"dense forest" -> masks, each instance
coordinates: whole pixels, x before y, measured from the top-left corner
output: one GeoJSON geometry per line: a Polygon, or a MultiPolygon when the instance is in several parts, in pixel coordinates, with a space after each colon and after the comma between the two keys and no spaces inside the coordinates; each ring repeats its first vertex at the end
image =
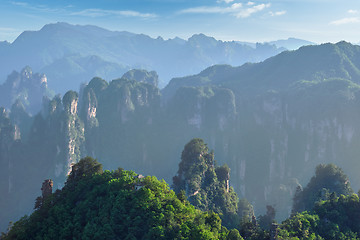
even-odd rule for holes
{"type": "Polygon", "coordinates": [[[42,187],[42,195],[37,198],[34,205],[35,211],[29,216],[24,216],[18,221],[10,224],[7,232],[3,232],[0,239],[165,239],[252,239],[257,240],[278,239],[360,239],[360,205],[359,196],[353,193],[350,187],[348,178],[340,168],[333,164],[324,164],[317,166],[315,173],[306,187],[297,191],[294,197],[294,207],[290,217],[278,225],[275,220],[276,209],[267,205],[267,213],[256,218],[251,205],[246,199],[239,200],[237,195],[229,185],[230,171],[228,166],[216,166],[214,159],[214,152],[210,151],[202,139],[193,139],[184,146],[177,175],[173,179],[173,191],[164,180],[159,181],[156,177],[146,176],[120,168],[113,171],[103,170],[103,166],[92,157],[85,157],[73,166],[62,189],[52,192],[53,180],[45,180],[42,187]],[[306,206],[306,211],[299,211],[299,206],[306,206]]]}

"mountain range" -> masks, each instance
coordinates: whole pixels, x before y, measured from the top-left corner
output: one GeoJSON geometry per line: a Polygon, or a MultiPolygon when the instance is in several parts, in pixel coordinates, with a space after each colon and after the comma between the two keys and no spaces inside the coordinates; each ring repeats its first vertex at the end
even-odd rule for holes
{"type": "MultiPolygon", "coordinates": [[[[31,116],[24,114],[24,107],[17,101],[9,112],[2,108],[0,112],[0,189],[4,196],[0,201],[1,211],[5,216],[1,223],[3,229],[9,220],[19,217],[32,208],[29,204],[39,193],[38,187],[44,179],[53,179],[56,187],[61,187],[72,165],[87,155],[98,158],[106,169],[114,169],[120,166],[146,175],[151,174],[169,181],[175,176],[180,154],[185,143],[194,137],[203,138],[216,153],[215,159],[221,165],[225,163],[231,168],[231,184],[239,196],[247,198],[258,213],[263,213],[266,205],[271,204],[276,209],[278,219],[284,219],[289,215],[295,190],[305,184],[313,174],[313,169],[320,163],[334,162],[346,171],[355,190],[360,188],[359,167],[358,163],[360,136],[359,112],[360,96],[360,47],[346,42],[302,47],[295,51],[284,51],[259,63],[247,63],[237,67],[226,65],[214,65],[194,75],[172,79],[163,90],[158,87],[160,74],[143,70],[132,70],[111,81],[96,77],[88,79],[89,83],[82,85],[79,92],[69,90],[66,94],[44,99],[40,113],[31,116]]],[[[37,78],[23,77],[21,81],[33,81],[38,84],[37,78]]],[[[8,82],[14,81],[20,78],[10,78],[8,82]]],[[[29,73],[29,69],[25,68],[24,73],[29,73]]],[[[182,44],[187,44],[176,38],[182,44]]]]}
{"type": "Polygon", "coordinates": [[[35,72],[46,73],[49,80],[49,87],[56,92],[64,94],[68,89],[78,90],[80,83],[89,81],[94,75],[109,80],[120,76],[130,69],[137,68],[145,69],[149,71],[154,70],[159,74],[159,87],[164,87],[172,77],[184,76],[197,73],[207,67],[216,64],[229,64],[235,66],[241,65],[247,62],[258,62],[286,50],[283,46],[292,47],[294,40],[296,46],[311,43],[304,41],[289,39],[281,42],[265,43],[257,43],[252,47],[247,44],[242,44],[232,41],[221,41],[202,34],[196,34],[186,40],[177,38],[165,40],[160,37],[155,39],[143,34],[136,34],[124,31],[111,31],[95,26],[72,25],[67,23],[46,24],[40,31],[25,31],[12,43],[0,42],[0,63],[0,83],[5,80],[8,74],[13,70],[19,71],[25,66],[31,66],[35,72]]]}
{"type": "MultiPolygon", "coordinates": [[[[290,38],[286,39],[282,39],[273,41],[265,42],[264,43],[272,45],[274,45],[278,48],[284,48],[288,50],[296,50],[301,47],[303,46],[312,45],[316,45],[316,43],[310,41],[294,38],[290,38]]],[[[254,48],[255,48],[258,43],[251,42],[237,41],[240,44],[242,44],[250,46],[254,48]]]]}

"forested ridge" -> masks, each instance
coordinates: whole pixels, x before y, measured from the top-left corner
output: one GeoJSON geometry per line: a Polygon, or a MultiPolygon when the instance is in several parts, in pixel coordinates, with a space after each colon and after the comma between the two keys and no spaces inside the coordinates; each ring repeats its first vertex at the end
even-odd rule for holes
{"type": "Polygon", "coordinates": [[[43,195],[36,199],[33,213],[10,225],[8,231],[1,234],[1,239],[126,239],[250,239],[256,240],[279,239],[360,239],[360,202],[357,194],[352,193],[348,178],[340,168],[333,164],[323,164],[318,166],[313,177],[304,189],[298,189],[294,196],[294,207],[291,216],[280,224],[275,221],[276,208],[267,205],[267,213],[256,218],[251,205],[245,198],[240,200],[229,185],[230,169],[226,166],[216,166],[213,152],[209,150],[202,139],[193,139],[184,146],[178,173],[174,178],[173,191],[165,181],[152,176],[143,176],[134,172],[120,168],[112,171],[103,170],[103,166],[96,160],[90,157],[83,158],[73,166],[63,188],[52,193],[52,180],[49,193],[46,186],[50,179],[43,183],[43,195]],[[299,206],[307,206],[306,211],[298,211],[299,206]]]}

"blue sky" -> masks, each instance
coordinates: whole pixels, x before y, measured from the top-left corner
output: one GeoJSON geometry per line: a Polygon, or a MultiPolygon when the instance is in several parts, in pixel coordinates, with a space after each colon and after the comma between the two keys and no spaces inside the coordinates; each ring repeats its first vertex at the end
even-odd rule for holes
{"type": "Polygon", "coordinates": [[[215,0],[89,0],[26,0],[16,1],[0,0],[0,41],[6,40],[11,42],[22,32],[26,30],[38,30],[47,23],[66,22],[73,24],[92,24],[112,30],[127,31],[146,34],[154,37],[161,36],[166,39],[178,36],[186,39],[196,33],[202,33],[223,40],[233,40],[259,42],[295,37],[319,43],[344,40],[355,43],[360,43],[360,0],[272,0],[267,1],[215,0]]]}

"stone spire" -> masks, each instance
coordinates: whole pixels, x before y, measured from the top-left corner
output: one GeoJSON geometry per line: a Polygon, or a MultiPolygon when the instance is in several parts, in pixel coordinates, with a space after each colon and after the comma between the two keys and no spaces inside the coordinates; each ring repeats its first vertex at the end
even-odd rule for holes
{"type": "Polygon", "coordinates": [[[44,182],[43,182],[41,190],[42,190],[42,195],[43,199],[44,199],[52,194],[53,182],[51,179],[46,179],[48,180],[44,180],[44,182]]]}

